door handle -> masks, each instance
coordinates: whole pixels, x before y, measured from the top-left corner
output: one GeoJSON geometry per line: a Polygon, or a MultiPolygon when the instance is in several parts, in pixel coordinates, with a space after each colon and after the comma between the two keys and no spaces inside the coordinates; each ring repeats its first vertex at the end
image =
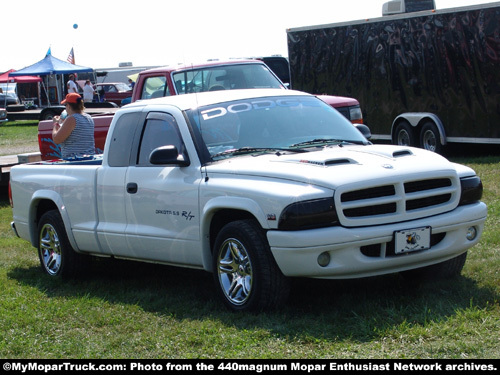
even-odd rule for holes
{"type": "Polygon", "coordinates": [[[135,194],[138,190],[138,186],[137,183],[127,183],[126,190],[127,188],[127,193],[131,194],[135,194]]]}

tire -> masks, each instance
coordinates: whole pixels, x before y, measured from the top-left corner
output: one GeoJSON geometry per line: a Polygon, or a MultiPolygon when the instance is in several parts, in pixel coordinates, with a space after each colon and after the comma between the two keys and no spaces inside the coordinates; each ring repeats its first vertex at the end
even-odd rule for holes
{"type": "Polygon", "coordinates": [[[429,151],[434,152],[438,154],[442,152],[442,146],[440,140],[440,134],[436,125],[432,122],[427,122],[422,125],[420,136],[420,141],[421,147],[429,151]]]}
{"type": "Polygon", "coordinates": [[[456,257],[438,264],[433,265],[412,270],[401,272],[402,276],[406,279],[412,281],[430,281],[444,279],[450,279],[459,276],[465,264],[467,252],[464,253],[456,257]]]}
{"type": "Polygon", "coordinates": [[[416,141],[415,131],[408,121],[401,121],[396,127],[394,135],[393,143],[397,145],[404,146],[408,146],[415,147],[417,146],[416,141]]]}
{"type": "Polygon", "coordinates": [[[55,116],[59,114],[55,111],[51,110],[47,110],[47,111],[42,112],[41,116],[41,120],[49,120],[53,119],[54,115],[55,116]]]}
{"type": "Polygon", "coordinates": [[[26,109],[24,105],[7,105],[7,108],[6,108],[8,112],[21,112],[25,110],[26,109]]]}
{"type": "Polygon", "coordinates": [[[213,255],[213,275],[217,293],[227,308],[233,311],[248,311],[257,312],[274,309],[283,304],[289,296],[289,281],[282,273],[278,267],[272,255],[264,232],[254,220],[241,220],[226,224],[219,233],[215,241],[213,255]]]}
{"type": "Polygon", "coordinates": [[[66,278],[73,277],[80,274],[87,264],[88,260],[87,256],[76,253],[73,249],[69,241],[61,216],[57,210],[51,210],[42,215],[38,227],[38,253],[41,266],[45,273],[52,277],[59,278],[66,278]]]}

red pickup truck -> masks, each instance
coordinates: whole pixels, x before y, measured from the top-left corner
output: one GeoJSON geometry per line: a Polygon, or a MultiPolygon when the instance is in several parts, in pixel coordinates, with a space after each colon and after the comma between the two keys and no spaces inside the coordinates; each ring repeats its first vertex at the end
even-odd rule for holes
{"type": "MultiPolygon", "coordinates": [[[[262,61],[254,59],[246,60],[213,61],[195,65],[191,64],[150,69],[139,73],[132,95],[131,102],[159,97],[218,90],[227,90],[249,88],[279,88],[286,89],[286,87],[273,71],[262,61]]],[[[38,139],[42,160],[60,158],[60,147],[52,141],[52,120],[39,122],[38,139]]],[[[362,123],[362,117],[359,103],[356,99],[331,96],[318,96],[323,100],[338,110],[353,123],[362,123]]],[[[101,115],[94,115],[96,152],[102,152],[109,126],[113,116],[113,112],[101,115]]]]}

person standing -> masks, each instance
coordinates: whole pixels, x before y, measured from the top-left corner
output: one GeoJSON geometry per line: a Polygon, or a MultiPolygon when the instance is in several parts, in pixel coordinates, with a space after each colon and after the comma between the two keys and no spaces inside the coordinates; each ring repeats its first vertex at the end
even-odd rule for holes
{"type": "Polygon", "coordinates": [[[69,79],[69,80],[67,83],[67,88],[68,94],[71,93],[78,93],[78,88],[76,83],[74,74],[70,74],[69,79]]]}
{"type": "Polygon", "coordinates": [[[91,80],[86,80],[85,84],[83,88],[83,98],[84,102],[92,102],[93,100],[95,90],[94,89],[90,81],[91,80]]]}
{"type": "Polygon", "coordinates": [[[84,106],[82,98],[78,93],[69,93],[61,103],[65,105],[68,116],[63,120],[58,116],[54,116],[53,120],[54,126],[52,132],[52,138],[55,143],[60,145],[62,158],[65,159],[76,157],[81,157],[95,154],[94,127],[94,122],[91,116],[84,112],[84,106]]]}

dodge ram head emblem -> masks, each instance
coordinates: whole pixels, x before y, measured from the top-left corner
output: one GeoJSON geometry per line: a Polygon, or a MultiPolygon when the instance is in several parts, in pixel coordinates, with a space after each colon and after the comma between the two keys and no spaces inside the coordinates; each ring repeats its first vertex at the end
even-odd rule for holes
{"type": "Polygon", "coordinates": [[[418,239],[420,239],[420,235],[419,237],[415,232],[412,233],[407,235],[406,237],[406,241],[408,245],[414,245],[416,244],[418,239]]]}

